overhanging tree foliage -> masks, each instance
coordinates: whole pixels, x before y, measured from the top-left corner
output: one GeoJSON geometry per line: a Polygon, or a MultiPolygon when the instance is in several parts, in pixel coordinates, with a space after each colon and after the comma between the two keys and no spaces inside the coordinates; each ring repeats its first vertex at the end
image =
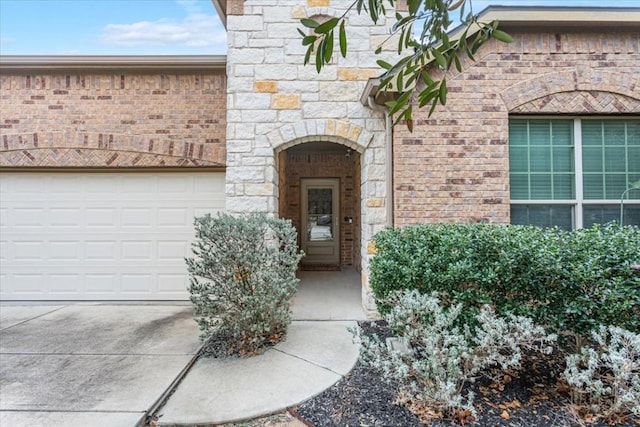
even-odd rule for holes
{"type": "Polygon", "coordinates": [[[404,119],[408,127],[412,131],[412,109],[415,99],[420,108],[429,105],[430,116],[438,104],[445,105],[447,98],[446,74],[453,67],[462,72],[461,56],[466,54],[472,61],[479,48],[492,38],[505,42],[511,42],[511,36],[498,29],[498,21],[482,23],[472,11],[472,0],[354,0],[342,15],[323,22],[307,18],[301,20],[302,26],[312,30],[312,35],[299,28],[303,46],[308,46],[304,62],[308,65],[313,59],[318,72],[331,61],[334,51],[334,40],[336,31],[341,55],[347,57],[348,43],[346,27],[347,18],[350,13],[367,13],[375,24],[386,15],[387,9],[396,10],[396,3],[407,1],[407,12],[395,12],[395,20],[388,38],[374,52],[380,55],[385,44],[397,41],[397,53],[401,55],[399,60],[392,64],[381,59],[376,62],[381,68],[381,90],[392,90],[398,93],[397,99],[386,103],[395,119],[394,124],[404,119]],[[449,29],[453,22],[451,15],[455,13],[459,13],[462,29],[455,38],[450,38],[449,29]],[[442,78],[436,79],[428,72],[431,62],[444,72],[442,78]]]}

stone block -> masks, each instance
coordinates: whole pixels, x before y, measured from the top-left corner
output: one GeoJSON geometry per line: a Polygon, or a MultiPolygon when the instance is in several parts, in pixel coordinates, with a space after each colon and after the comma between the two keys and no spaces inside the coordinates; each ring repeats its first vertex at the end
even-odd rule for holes
{"type": "Polygon", "coordinates": [[[254,91],[260,93],[274,93],[278,91],[278,82],[273,80],[259,80],[254,82],[254,91]]]}
{"type": "Polygon", "coordinates": [[[376,252],[375,242],[373,241],[371,241],[367,243],[367,254],[374,255],[372,254],[376,254],[377,250],[376,252]]]}
{"type": "Polygon", "coordinates": [[[307,17],[306,13],[305,8],[299,5],[298,5],[291,7],[291,18],[297,20],[307,17]]]}
{"type": "Polygon", "coordinates": [[[366,206],[369,207],[383,207],[385,204],[385,200],[382,198],[368,198],[366,202],[366,206]]]}
{"type": "Polygon", "coordinates": [[[232,65],[241,64],[262,64],[264,61],[264,50],[257,48],[243,48],[241,49],[230,49],[227,54],[227,58],[228,64],[232,65]]]}
{"type": "Polygon", "coordinates": [[[300,94],[273,94],[271,101],[271,108],[276,109],[299,109],[301,105],[300,94]]]}
{"type": "Polygon", "coordinates": [[[377,68],[340,68],[337,72],[339,80],[356,81],[354,80],[367,80],[370,78],[376,77],[381,74],[381,70],[377,68]]]}
{"type": "Polygon", "coordinates": [[[346,81],[323,81],[319,83],[319,97],[320,101],[338,102],[345,101],[349,101],[358,102],[362,91],[360,87],[352,81],[344,82],[346,81]]]}
{"type": "Polygon", "coordinates": [[[259,67],[256,67],[255,74],[255,78],[258,80],[276,80],[280,81],[285,80],[295,80],[298,74],[298,65],[280,64],[265,64],[259,67]]]}
{"type": "Polygon", "coordinates": [[[311,104],[306,104],[302,106],[303,116],[305,119],[312,118],[344,118],[346,114],[346,106],[344,103],[322,102],[318,102],[311,104]]]}
{"type": "Polygon", "coordinates": [[[308,7],[329,7],[330,5],[330,0],[307,0],[307,2],[306,2],[308,7]]]}
{"type": "Polygon", "coordinates": [[[246,110],[250,110],[254,109],[261,110],[269,109],[271,106],[271,94],[253,93],[236,93],[234,96],[235,100],[234,104],[237,109],[246,110]]]}
{"type": "Polygon", "coordinates": [[[244,194],[247,196],[275,196],[275,184],[268,182],[266,183],[250,183],[244,185],[244,194]]]}

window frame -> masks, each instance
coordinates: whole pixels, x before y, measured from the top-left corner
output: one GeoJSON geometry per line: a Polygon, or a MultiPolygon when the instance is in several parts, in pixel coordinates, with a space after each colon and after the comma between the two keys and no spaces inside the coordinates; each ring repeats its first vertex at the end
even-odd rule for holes
{"type": "MultiPolygon", "coordinates": [[[[585,205],[613,205],[620,206],[622,200],[618,199],[584,199],[584,182],[583,166],[582,121],[597,120],[601,121],[606,120],[640,120],[640,116],[630,115],[595,115],[591,116],[553,115],[509,115],[509,126],[511,126],[511,120],[573,120],[573,151],[574,173],[575,199],[513,199],[511,196],[511,182],[509,182],[510,194],[510,205],[571,205],[571,211],[572,229],[583,228],[584,222],[584,209],[585,205]]],[[[623,206],[632,205],[640,205],[640,199],[630,199],[628,193],[627,196],[622,202],[623,206]]],[[[509,177],[511,173],[511,165],[509,165],[509,177]]],[[[508,149],[510,150],[510,141],[508,141],[508,149]]]]}

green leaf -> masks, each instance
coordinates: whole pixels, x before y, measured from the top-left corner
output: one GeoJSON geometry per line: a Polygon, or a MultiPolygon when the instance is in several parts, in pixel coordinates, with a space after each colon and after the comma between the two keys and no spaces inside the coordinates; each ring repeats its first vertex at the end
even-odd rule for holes
{"type": "Polygon", "coordinates": [[[309,64],[310,60],[310,57],[313,52],[313,46],[310,46],[307,50],[307,51],[305,55],[304,61],[304,65],[305,65],[309,64]]]}
{"type": "Polygon", "coordinates": [[[322,40],[318,47],[317,51],[316,52],[316,61],[315,63],[317,72],[320,73],[321,70],[323,65],[323,53],[324,49],[323,48],[324,44],[324,40],[322,40]]]}
{"type": "Polygon", "coordinates": [[[300,23],[304,26],[308,28],[317,28],[320,24],[314,20],[312,19],[304,18],[300,20],[300,23]]]}
{"type": "Polygon", "coordinates": [[[334,40],[333,32],[329,32],[324,41],[325,42],[324,61],[325,63],[329,63],[331,60],[333,54],[334,40]]]}
{"type": "Polygon", "coordinates": [[[347,39],[345,27],[345,22],[343,19],[340,26],[339,37],[341,55],[346,58],[347,52],[347,39]]]}
{"type": "Polygon", "coordinates": [[[509,43],[513,42],[513,40],[512,36],[505,32],[497,29],[492,32],[493,39],[494,38],[505,43],[509,43]]]}
{"type": "Polygon", "coordinates": [[[303,38],[302,43],[303,46],[306,46],[314,44],[317,39],[317,37],[315,36],[307,36],[303,38]]]}
{"type": "Polygon", "coordinates": [[[456,54],[453,58],[454,58],[454,61],[456,69],[458,72],[462,72],[462,66],[459,58],[456,54]]]}
{"type": "Polygon", "coordinates": [[[334,17],[316,27],[314,31],[317,34],[325,34],[329,32],[335,28],[339,21],[339,18],[334,17]]]}
{"type": "Polygon", "coordinates": [[[390,70],[393,66],[389,63],[381,59],[380,58],[377,62],[378,66],[385,69],[386,70],[390,70]]]}
{"type": "Polygon", "coordinates": [[[369,13],[370,17],[374,23],[377,23],[378,17],[378,11],[376,6],[376,0],[369,0],[369,13]]]}
{"type": "Polygon", "coordinates": [[[445,63],[447,62],[445,58],[440,51],[436,48],[435,48],[431,50],[431,51],[437,63],[441,68],[445,69],[447,64],[445,63]]]}
{"type": "Polygon", "coordinates": [[[390,114],[394,114],[406,106],[410,97],[412,92],[403,92],[395,102],[393,106],[394,107],[389,110],[390,114]]]}
{"type": "Polygon", "coordinates": [[[439,100],[442,105],[446,105],[447,89],[446,80],[442,80],[439,91],[439,100]]]}

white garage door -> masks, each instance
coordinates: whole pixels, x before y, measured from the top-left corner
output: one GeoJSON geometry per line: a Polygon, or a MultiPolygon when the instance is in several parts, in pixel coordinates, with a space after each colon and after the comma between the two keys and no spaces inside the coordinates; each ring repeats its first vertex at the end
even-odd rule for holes
{"type": "Polygon", "coordinates": [[[191,255],[190,244],[194,237],[193,218],[209,212],[214,213],[224,209],[224,172],[176,173],[105,173],[77,172],[0,173],[0,297],[5,300],[165,300],[188,299],[188,279],[184,258],[191,255]]]}

